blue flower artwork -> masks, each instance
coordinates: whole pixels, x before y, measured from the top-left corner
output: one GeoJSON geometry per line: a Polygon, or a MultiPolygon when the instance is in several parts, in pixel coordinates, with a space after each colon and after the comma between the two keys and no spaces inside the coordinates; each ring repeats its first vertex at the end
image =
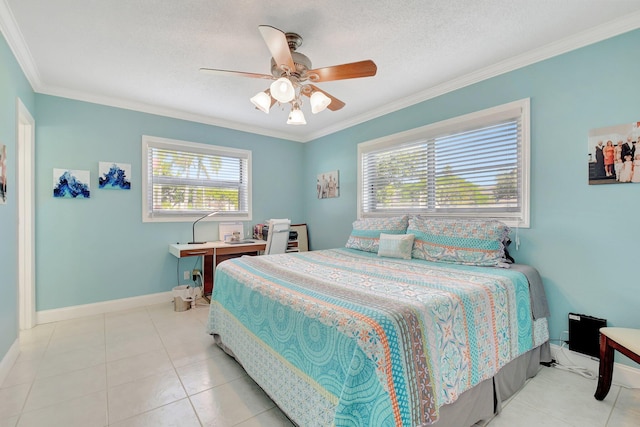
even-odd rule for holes
{"type": "Polygon", "coordinates": [[[82,170],[54,169],[53,174],[53,198],[90,198],[90,188],[89,184],[90,180],[90,172],[82,170]]]}
{"type": "Polygon", "coordinates": [[[131,189],[130,174],[131,176],[131,164],[120,164],[112,162],[99,162],[99,189],[108,189],[127,190],[131,189]]]}

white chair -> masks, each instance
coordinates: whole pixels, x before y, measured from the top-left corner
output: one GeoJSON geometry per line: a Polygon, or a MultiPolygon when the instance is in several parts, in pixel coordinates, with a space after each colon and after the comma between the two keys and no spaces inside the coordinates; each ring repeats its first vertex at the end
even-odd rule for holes
{"type": "Polygon", "coordinates": [[[640,329],[627,328],[621,327],[604,327],[600,329],[600,350],[599,373],[597,388],[595,395],[596,400],[603,400],[609,392],[612,382],[614,363],[614,350],[616,350],[637,363],[640,363],[640,329]]]}
{"type": "Polygon", "coordinates": [[[287,248],[289,239],[290,223],[290,219],[272,219],[267,222],[269,226],[266,247],[264,253],[265,255],[272,254],[280,254],[285,253],[287,248]]]}

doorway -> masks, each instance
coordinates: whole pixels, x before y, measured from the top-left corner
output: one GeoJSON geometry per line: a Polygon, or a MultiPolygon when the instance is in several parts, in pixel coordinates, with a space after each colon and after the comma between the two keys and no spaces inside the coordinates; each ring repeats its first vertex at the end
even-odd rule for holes
{"type": "Polygon", "coordinates": [[[34,211],[35,199],[34,182],[35,120],[18,97],[17,102],[17,174],[18,244],[18,294],[19,328],[23,330],[32,328],[36,325],[35,304],[35,242],[34,211]]]}

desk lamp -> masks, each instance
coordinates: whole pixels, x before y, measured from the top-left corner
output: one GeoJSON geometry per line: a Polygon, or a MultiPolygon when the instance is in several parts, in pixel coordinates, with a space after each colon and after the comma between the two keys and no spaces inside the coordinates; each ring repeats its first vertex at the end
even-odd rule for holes
{"type": "Polygon", "coordinates": [[[207,242],[196,242],[195,239],[195,227],[196,223],[208,217],[210,217],[219,213],[218,211],[214,211],[203,216],[193,222],[192,229],[192,241],[187,244],[202,244],[207,242]]]}

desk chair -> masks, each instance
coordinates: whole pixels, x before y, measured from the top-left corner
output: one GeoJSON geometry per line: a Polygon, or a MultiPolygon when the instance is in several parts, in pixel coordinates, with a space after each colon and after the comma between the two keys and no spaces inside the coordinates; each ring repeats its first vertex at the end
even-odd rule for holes
{"type": "Polygon", "coordinates": [[[599,375],[597,389],[594,396],[597,400],[603,400],[609,392],[612,381],[614,362],[614,349],[638,363],[640,363],[640,329],[616,327],[605,327],[600,329],[600,350],[599,375]]]}
{"type": "Polygon", "coordinates": [[[278,254],[285,253],[287,248],[289,239],[290,223],[290,219],[272,219],[267,222],[269,227],[266,247],[264,253],[265,255],[272,254],[278,254]]]}

